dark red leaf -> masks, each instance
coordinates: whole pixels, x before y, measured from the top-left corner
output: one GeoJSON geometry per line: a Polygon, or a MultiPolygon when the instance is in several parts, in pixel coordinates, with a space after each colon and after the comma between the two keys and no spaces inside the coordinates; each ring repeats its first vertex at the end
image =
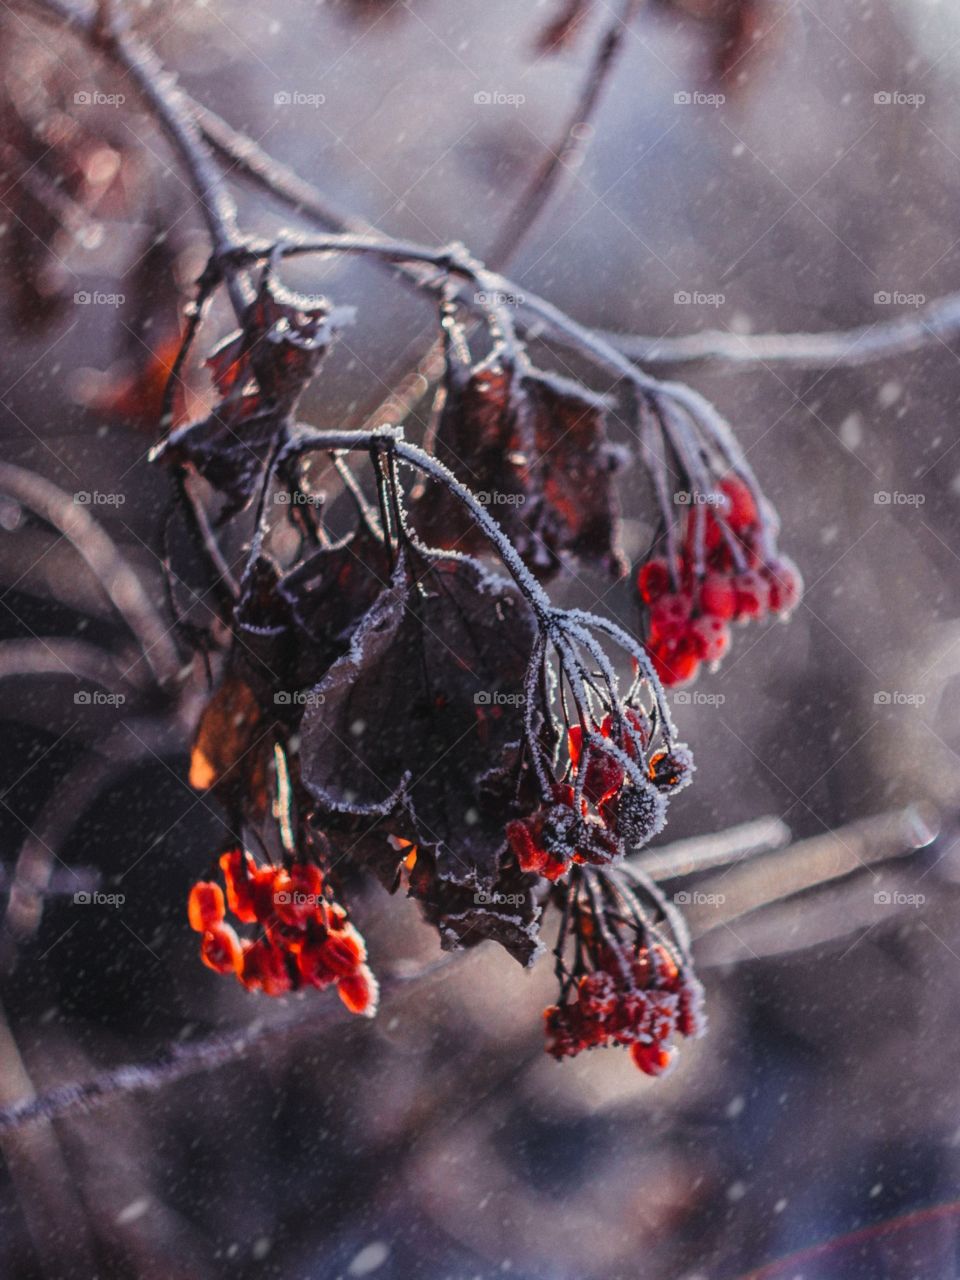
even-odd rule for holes
{"type": "MultiPolygon", "coordinates": [[[[545,579],[557,571],[564,552],[577,556],[616,576],[625,571],[616,541],[617,507],[613,477],[623,457],[606,439],[604,401],[576,383],[528,367],[516,368],[496,352],[472,369],[452,353],[448,359],[443,410],[431,445],[438,458],[481,497],[532,570],[545,579]]],[[[412,519],[429,545],[475,553],[487,549],[486,539],[458,502],[436,483],[427,483],[412,505],[412,519]]]]}

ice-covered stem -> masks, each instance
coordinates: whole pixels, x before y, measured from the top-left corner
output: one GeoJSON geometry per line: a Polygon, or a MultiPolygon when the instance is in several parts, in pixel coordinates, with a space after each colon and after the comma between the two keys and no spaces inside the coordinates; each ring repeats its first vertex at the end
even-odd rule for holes
{"type": "Polygon", "coordinates": [[[661,381],[644,372],[596,333],[574,320],[550,302],[525,290],[507,277],[482,265],[459,243],[434,249],[408,241],[391,240],[363,235],[340,235],[294,240],[285,243],[249,244],[239,247],[228,256],[234,265],[252,265],[263,260],[332,252],[372,255],[393,262],[414,262],[435,266],[443,279],[461,277],[473,286],[473,294],[459,290],[455,300],[466,309],[492,319],[510,346],[515,327],[503,303],[478,303],[477,294],[495,298],[507,295],[521,298],[517,310],[531,314],[550,328],[574,342],[591,363],[627,383],[639,399],[645,399],[666,432],[679,433],[678,425],[667,420],[662,405],[673,402],[679,411],[685,412],[723,455],[728,465],[739,471],[754,488],[755,479],[727,423],[712,404],[698,392],[682,383],[661,381]]]}
{"type": "Polygon", "coordinates": [[[279,453],[277,462],[280,467],[289,459],[310,451],[367,451],[382,449],[392,453],[397,460],[443,485],[466,508],[477,525],[496,549],[503,563],[544,629],[550,632],[556,610],[546,593],[526,566],[510,539],[468,487],[462,484],[445,465],[422,449],[403,440],[401,428],[382,427],[369,431],[317,430],[307,426],[298,426],[297,431],[279,453]]]}
{"type": "MultiPolygon", "coordinates": [[[[960,331],[960,293],[951,293],[935,299],[911,315],[836,331],[744,335],[722,330],[708,330],[676,337],[653,337],[598,330],[598,335],[632,361],[653,365],[718,364],[733,372],[752,371],[770,364],[799,368],[856,367],[910,353],[952,340],[960,331]]],[[[184,94],[204,138],[229,163],[232,170],[246,175],[267,193],[325,228],[377,236],[379,232],[364,220],[334,208],[321,192],[286,166],[268,155],[257,143],[184,94]]],[[[411,286],[422,288],[427,281],[421,271],[400,268],[411,286]]],[[[490,256],[493,263],[502,261],[494,250],[490,256]]]]}
{"type": "Polygon", "coordinates": [[[747,371],[773,364],[797,368],[856,367],[910,353],[954,339],[960,331],[960,293],[950,293],[932,301],[912,314],[876,323],[863,324],[847,330],[793,333],[743,334],[718,330],[707,330],[678,337],[659,338],[602,331],[603,338],[629,358],[651,364],[718,364],[727,366],[731,372],[747,371]]]}
{"type": "MultiPolygon", "coordinates": [[[[960,293],[951,293],[932,301],[912,315],[836,331],[745,335],[713,329],[676,337],[651,337],[598,330],[598,335],[632,361],[655,365],[714,364],[726,366],[730,372],[750,371],[772,364],[799,368],[856,367],[910,353],[954,339],[960,331],[960,293]]],[[[207,108],[184,96],[205,139],[229,164],[233,171],[245,174],[265,192],[327,229],[377,236],[380,232],[362,219],[334,208],[321,192],[207,108]]],[[[400,267],[403,277],[420,289],[428,282],[421,270],[400,267]]],[[[492,262],[500,262],[495,252],[491,253],[492,262]]]]}

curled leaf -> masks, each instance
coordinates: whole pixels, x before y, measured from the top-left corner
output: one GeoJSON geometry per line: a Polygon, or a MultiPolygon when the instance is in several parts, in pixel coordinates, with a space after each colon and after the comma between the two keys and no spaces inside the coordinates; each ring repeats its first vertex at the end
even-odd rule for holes
{"type": "Polygon", "coordinates": [[[355,861],[368,861],[385,881],[392,882],[411,845],[417,846],[416,868],[430,868],[432,909],[441,914],[460,914],[484,903],[469,901],[475,893],[495,891],[507,851],[504,827],[516,810],[517,795],[527,771],[518,746],[522,736],[524,677],[537,634],[533,618],[515,587],[462,557],[429,556],[408,548],[390,581],[356,630],[349,652],[332,666],[305,709],[301,729],[302,779],[318,802],[318,821],[332,834],[346,826],[345,844],[355,861]],[[447,911],[446,892],[455,895],[455,910],[447,911]]]}
{"type": "Polygon", "coordinates": [[[347,318],[343,309],[333,310],[324,298],[304,298],[283,289],[265,275],[257,296],[248,309],[241,329],[224,339],[208,360],[215,386],[222,398],[207,418],[176,429],[154,452],[169,462],[194,468],[227,499],[219,518],[220,523],[244,509],[258,489],[267,460],[286,435],[299,396],[316,371],[338,325],[347,318]]]}
{"type": "MultiPolygon", "coordinates": [[[[563,554],[572,554],[616,577],[625,570],[617,542],[617,505],[613,477],[623,460],[623,452],[610,444],[605,433],[605,401],[578,384],[510,360],[498,348],[480,365],[470,367],[453,349],[448,354],[444,403],[431,445],[437,457],[479,496],[506,532],[529,567],[544,579],[558,571],[563,554]]],[[[487,549],[484,537],[462,506],[442,487],[428,482],[412,504],[412,517],[423,539],[431,545],[474,553],[487,549]]]]}

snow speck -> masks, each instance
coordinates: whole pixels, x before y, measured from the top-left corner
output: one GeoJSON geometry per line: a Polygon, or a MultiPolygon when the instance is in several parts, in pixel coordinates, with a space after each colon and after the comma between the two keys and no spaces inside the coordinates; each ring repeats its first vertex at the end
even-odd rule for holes
{"type": "Polygon", "coordinates": [[[251,1255],[254,1260],[263,1260],[269,1254],[271,1247],[271,1240],[267,1237],[259,1237],[253,1244],[251,1251],[251,1255]]]}
{"type": "Polygon", "coordinates": [[[883,1189],[883,1183],[876,1183],[871,1188],[869,1192],[869,1199],[877,1198],[881,1193],[883,1189]]]}
{"type": "Polygon", "coordinates": [[[751,333],[753,329],[753,324],[749,315],[745,312],[741,310],[737,310],[732,315],[729,322],[729,327],[731,331],[739,335],[746,335],[751,333]]]}
{"type": "Polygon", "coordinates": [[[352,1260],[348,1268],[348,1275],[358,1277],[370,1275],[380,1268],[389,1256],[390,1251],[388,1245],[381,1241],[375,1241],[361,1249],[352,1260]]]}
{"type": "Polygon", "coordinates": [[[732,1202],[737,1202],[743,1199],[747,1192],[747,1187],[745,1182],[739,1180],[732,1183],[727,1189],[726,1196],[732,1202]]]}
{"type": "Polygon", "coordinates": [[[900,398],[903,393],[903,388],[901,384],[895,381],[887,381],[880,386],[877,396],[879,405],[883,408],[888,408],[893,406],[900,398]]]}
{"type": "Polygon", "coordinates": [[[860,444],[863,437],[863,420],[859,413],[854,412],[847,416],[840,427],[839,434],[841,442],[849,450],[855,450],[860,444]]]}
{"type": "Polygon", "coordinates": [[[738,1095],[729,1102],[725,1110],[726,1116],[731,1119],[735,1119],[743,1113],[746,1105],[745,1099],[742,1095],[738,1095]]]}
{"type": "Polygon", "coordinates": [[[774,1214],[779,1214],[783,1212],[787,1206],[788,1202],[787,1198],[780,1198],[775,1204],[773,1210],[774,1214]]]}
{"type": "Polygon", "coordinates": [[[116,1225],[121,1226],[130,1224],[138,1220],[148,1211],[150,1202],[148,1197],[141,1197],[129,1203],[115,1218],[116,1225]]]}

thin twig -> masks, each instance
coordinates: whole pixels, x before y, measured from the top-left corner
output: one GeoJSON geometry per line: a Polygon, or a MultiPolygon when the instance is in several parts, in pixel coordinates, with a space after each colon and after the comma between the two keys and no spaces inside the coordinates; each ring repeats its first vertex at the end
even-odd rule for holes
{"type": "Polygon", "coordinates": [[[939,818],[925,808],[911,806],[863,819],[813,837],[809,837],[783,849],[753,857],[750,861],[698,882],[702,902],[694,901],[684,908],[690,927],[698,937],[764,907],[860,871],[882,861],[899,857],[929,845],[938,835],[939,818]]]}
{"type": "Polygon", "coordinates": [[[37,676],[67,676],[77,680],[83,680],[113,692],[120,692],[131,687],[136,667],[122,668],[121,661],[100,647],[84,641],[59,637],[48,637],[43,639],[15,639],[0,641],[0,679],[37,676]]]}
{"type": "MultiPolygon", "coordinates": [[[[487,257],[492,266],[499,269],[507,267],[543,213],[564,170],[582,161],[590,136],[586,129],[598,106],[605,86],[614,68],[629,23],[634,15],[639,0],[625,0],[622,8],[602,35],[577,100],[560,133],[518,201],[510,211],[487,257]]],[[[408,372],[368,419],[366,426],[389,422],[402,422],[439,381],[446,365],[444,339],[440,337],[435,340],[413,369],[408,372]]]]}
{"type": "Polygon", "coordinates": [[[912,314],[865,324],[846,330],[810,333],[743,335],[727,331],[709,330],[680,337],[655,338],[598,331],[604,339],[629,358],[652,364],[722,363],[736,371],[772,364],[811,368],[824,367],[854,367],[910,353],[957,338],[960,333],[960,293],[952,293],[932,301],[912,314]]]}
{"type": "Polygon", "coordinates": [[[164,684],[175,679],[182,665],[164,620],[154,607],[149,594],[120,551],[86,507],[51,482],[25,469],[0,462],[0,490],[39,516],[59,531],[68,540],[85,562],[139,643],[144,656],[159,683],[164,684]]]}
{"type": "Polygon", "coordinates": [[[9,895],[0,924],[0,971],[9,972],[19,961],[18,943],[35,933],[40,923],[57,862],[75,882],[75,890],[87,887],[76,871],[62,862],[60,852],[81,815],[89,809],[106,788],[146,758],[162,758],[182,749],[183,721],[190,718],[193,708],[183,707],[180,719],[157,719],[126,721],[112,734],[100,740],[96,752],[86,755],[59,781],[35,817],[20,849],[10,878],[9,895]]]}
{"type": "Polygon", "coordinates": [[[721,832],[678,840],[636,853],[629,861],[639,866],[652,878],[661,881],[684,878],[738,862],[785,847],[791,840],[790,830],[781,819],[772,816],[756,819],[721,832]]]}
{"type": "Polygon", "coordinates": [[[487,256],[489,263],[498,268],[504,266],[513,258],[541,216],[563,173],[581,163],[589,135],[587,127],[592,120],[624,44],[624,39],[640,0],[624,0],[619,13],[615,14],[599,41],[580,92],[570,114],[518,202],[514,205],[487,256]]]}
{"type": "MultiPolygon", "coordinates": [[[[76,30],[124,71],[163,130],[186,169],[210,234],[215,258],[219,261],[240,243],[234,203],[192,119],[187,100],[151,50],[136,37],[121,29],[105,9],[84,15],[61,0],[34,0],[33,8],[55,18],[69,29],[76,30]]],[[[236,272],[226,271],[226,280],[235,311],[240,319],[252,297],[249,282],[236,272]]]]}
{"type": "MultiPolygon", "coordinates": [[[[38,1122],[49,1122],[73,1113],[86,1113],[101,1107],[117,1096],[158,1090],[169,1084],[200,1072],[213,1070],[241,1059],[263,1042],[273,1045],[286,1038],[315,1034],[346,1019],[340,1006],[330,1001],[304,1019],[300,1007],[291,1018],[279,1022],[259,1020],[231,1032],[221,1033],[190,1042],[173,1044],[151,1061],[109,1068],[86,1081],[57,1086],[40,1095],[23,1099],[0,1109],[0,1136],[38,1122]]],[[[420,981],[445,968],[463,953],[446,953],[438,959],[408,971],[397,971],[382,981],[381,990],[386,994],[420,981]]]]}

